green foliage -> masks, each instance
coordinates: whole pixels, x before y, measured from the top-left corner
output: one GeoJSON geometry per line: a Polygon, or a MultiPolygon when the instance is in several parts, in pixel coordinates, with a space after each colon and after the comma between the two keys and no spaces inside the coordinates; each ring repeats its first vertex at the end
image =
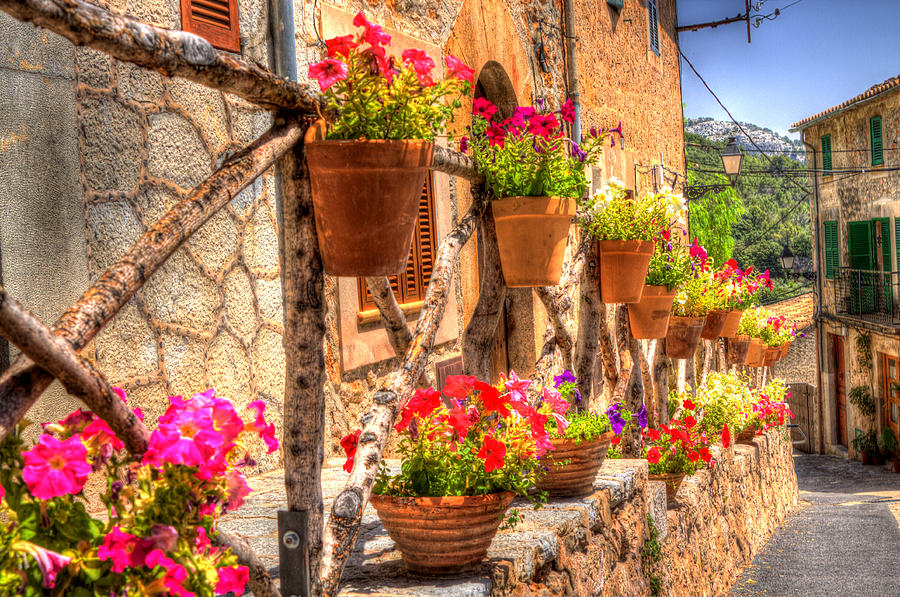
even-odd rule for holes
{"type": "Polygon", "coordinates": [[[583,202],[582,209],[587,215],[579,220],[581,227],[599,240],[636,240],[649,241],[656,240],[663,231],[680,224],[686,216],[686,204],[680,195],[665,191],[655,194],[648,194],[636,199],[630,198],[623,182],[615,178],[611,178],[590,197],[583,202]]]}
{"type": "Polygon", "coordinates": [[[552,421],[548,421],[547,428],[551,433],[551,437],[562,437],[575,440],[578,445],[583,441],[591,441],[612,430],[608,418],[605,414],[597,414],[589,412],[584,412],[572,413],[571,411],[565,415],[569,425],[562,436],[556,433],[556,425],[552,421]]]}
{"type": "Polygon", "coordinates": [[[874,417],[876,410],[876,402],[868,386],[859,385],[854,387],[849,391],[848,396],[850,403],[855,406],[862,416],[870,418],[874,417]]]}
{"type": "Polygon", "coordinates": [[[656,573],[658,566],[662,559],[662,548],[659,542],[659,533],[651,516],[647,514],[647,521],[650,537],[645,541],[641,552],[647,571],[651,594],[655,596],[660,594],[662,590],[662,579],[660,575],[656,573]]]}
{"type": "Polygon", "coordinates": [[[689,275],[680,285],[673,304],[672,314],[677,316],[684,317],[701,317],[706,315],[711,311],[720,307],[721,303],[721,296],[716,291],[716,285],[712,280],[711,272],[694,271],[693,275],[689,275]]]}
{"type": "Polygon", "coordinates": [[[651,259],[645,281],[645,285],[666,286],[671,290],[677,287],[691,276],[691,260],[686,250],[682,246],[668,242],[658,241],[651,259]]]}
{"type": "MultiPolygon", "coordinates": [[[[721,264],[731,259],[735,243],[732,228],[744,212],[743,202],[733,187],[720,192],[710,192],[700,199],[691,202],[690,213],[691,234],[707,251],[711,259],[716,263],[721,264]]],[[[698,173],[688,171],[688,185],[707,184],[698,182],[698,173]]],[[[725,176],[714,175],[717,182],[727,182],[725,176]]]]}
{"type": "Polygon", "coordinates": [[[857,351],[857,357],[859,366],[867,371],[871,372],[872,368],[871,338],[869,334],[863,334],[861,333],[857,335],[855,343],[857,351]]]}
{"type": "Polygon", "coordinates": [[[884,428],[878,440],[879,445],[886,454],[897,454],[898,446],[898,440],[893,430],[889,428],[884,428]]]}
{"type": "Polygon", "coordinates": [[[874,456],[879,454],[877,437],[875,431],[863,432],[857,428],[855,436],[851,443],[854,449],[857,452],[861,454],[866,453],[874,456]]]}

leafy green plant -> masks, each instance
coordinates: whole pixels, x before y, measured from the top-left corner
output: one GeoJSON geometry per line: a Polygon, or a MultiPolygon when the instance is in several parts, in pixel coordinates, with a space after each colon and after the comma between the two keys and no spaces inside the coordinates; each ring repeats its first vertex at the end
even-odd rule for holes
{"type": "Polygon", "coordinates": [[[310,66],[308,76],[318,81],[328,113],[336,113],[337,117],[328,127],[327,139],[432,139],[445,130],[447,123],[453,121],[453,111],[461,107],[460,96],[468,94],[473,86],[474,72],[456,57],[448,55],[446,61],[450,77],[436,83],[430,75],[436,63],[423,50],[405,49],[400,59],[386,53],[392,37],[383,32],[381,26],[370,23],[360,11],[352,23],[363,30],[356,36],[348,35],[326,40],[327,54],[325,59],[310,66]],[[456,96],[449,104],[443,100],[449,96],[456,96]]]}
{"type": "Polygon", "coordinates": [[[655,596],[660,594],[662,589],[662,578],[657,572],[659,562],[662,560],[662,548],[659,542],[659,533],[652,518],[648,513],[647,518],[647,523],[649,531],[649,537],[644,543],[641,552],[647,571],[651,594],[655,596]]]}
{"type": "Polygon", "coordinates": [[[863,432],[857,428],[856,434],[851,443],[854,449],[857,452],[861,454],[865,453],[874,456],[879,454],[878,445],[876,434],[874,431],[863,432]]]}
{"type": "Polygon", "coordinates": [[[893,430],[889,428],[883,429],[878,442],[880,447],[885,454],[892,454],[896,456],[898,452],[898,440],[893,430]]]}
{"type": "Polygon", "coordinates": [[[691,273],[691,261],[687,251],[680,245],[674,243],[669,239],[664,238],[657,242],[654,252],[651,258],[645,281],[645,285],[665,286],[670,290],[674,289],[690,277],[691,273]]]}
{"type": "Polygon", "coordinates": [[[695,269],[692,275],[682,282],[678,289],[672,309],[672,315],[683,317],[701,317],[706,315],[720,304],[719,298],[711,286],[711,279],[710,272],[695,269]]]}
{"type": "Polygon", "coordinates": [[[863,369],[871,372],[872,368],[871,338],[869,334],[860,334],[857,335],[855,343],[856,344],[858,364],[863,369]]]}
{"type": "Polygon", "coordinates": [[[850,403],[855,406],[861,415],[870,418],[874,417],[876,410],[876,403],[871,391],[868,386],[859,385],[854,387],[849,391],[848,396],[850,403]]]}

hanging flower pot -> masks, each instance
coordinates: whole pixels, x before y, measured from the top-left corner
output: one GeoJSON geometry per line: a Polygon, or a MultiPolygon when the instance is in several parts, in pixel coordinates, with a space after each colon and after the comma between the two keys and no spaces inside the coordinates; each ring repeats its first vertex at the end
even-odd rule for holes
{"type": "Polygon", "coordinates": [[[708,313],[704,327],[701,333],[701,338],[709,340],[715,340],[721,335],[721,331],[726,321],[728,311],[722,310],[715,310],[708,313]]]}
{"type": "Polygon", "coordinates": [[[605,303],[637,303],[641,298],[645,278],[654,248],[654,241],[630,240],[626,241],[612,240],[597,241],[599,251],[601,300],[605,303]]]}
{"type": "Polygon", "coordinates": [[[645,285],[639,302],[628,305],[628,314],[632,335],[637,339],[656,339],[666,337],[671,310],[675,294],[675,290],[669,290],[667,286],[645,285]]]}
{"type": "Polygon", "coordinates": [[[308,143],[306,147],[319,248],[326,273],[337,276],[385,276],[400,273],[406,268],[418,214],[418,205],[427,172],[432,160],[433,143],[421,140],[325,140],[308,143]]]}
{"type": "Polygon", "coordinates": [[[779,360],[781,360],[785,358],[788,354],[790,348],[791,342],[789,341],[781,346],[780,349],[780,353],[778,359],[779,360]]]}
{"type": "Polygon", "coordinates": [[[765,350],[763,366],[770,367],[774,365],[777,360],[780,353],[780,348],[776,347],[767,346],[765,350]]]}
{"type": "Polygon", "coordinates": [[[514,497],[513,492],[501,492],[484,495],[465,496],[423,497],[415,498],[384,495],[372,495],[371,502],[389,535],[401,552],[410,570],[419,574],[438,575],[456,571],[463,567],[480,562],[484,558],[506,512],[514,497]]]}
{"type": "Polygon", "coordinates": [[[615,434],[610,431],[590,441],[586,441],[576,444],[576,440],[551,438],[554,449],[543,457],[542,461],[545,472],[537,487],[548,492],[552,496],[582,496],[592,492],[594,479],[606,456],[609,445],[615,434]]]}
{"type": "Polygon", "coordinates": [[[532,197],[519,196],[505,198],[491,202],[502,269],[507,287],[523,287],[554,286],[559,283],[570,225],[576,212],[576,203],[574,199],[559,197],[532,197]]]}
{"type": "Polygon", "coordinates": [[[736,337],[739,324],[744,311],[742,310],[732,310],[727,312],[726,318],[719,336],[726,338],[736,337]]]}
{"type": "Polygon", "coordinates": [[[666,473],[664,474],[649,474],[648,479],[652,481],[664,481],[666,488],[667,505],[670,506],[674,503],[677,492],[685,476],[683,473],[666,473]]]}
{"type": "Polygon", "coordinates": [[[763,366],[765,355],[765,346],[760,338],[751,338],[745,363],[748,367],[759,367],[763,366]]]}
{"type": "Polygon", "coordinates": [[[726,360],[729,365],[741,365],[745,363],[751,339],[747,336],[735,336],[726,340],[726,360]]]}
{"type": "Polygon", "coordinates": [[[670,317],[666,339],[666,353],[670,358],[685,359],[692,358],[699,342],[706,317],[680,317],[674,315],[670,317]]]}

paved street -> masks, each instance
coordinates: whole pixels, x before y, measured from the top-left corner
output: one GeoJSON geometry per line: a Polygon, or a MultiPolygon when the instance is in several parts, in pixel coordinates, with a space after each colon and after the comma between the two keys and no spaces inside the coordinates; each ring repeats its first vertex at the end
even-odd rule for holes
{"type": "Polygon", "coordinates": [[[801,506],[774,535],[734,585],[731,595],[735,597],[774,596],[843,596],[900,597],[900,477],[881,467],[863,466],[857,462],[834,457],[796,453],[795,462],[800,491],[801,506]]]}

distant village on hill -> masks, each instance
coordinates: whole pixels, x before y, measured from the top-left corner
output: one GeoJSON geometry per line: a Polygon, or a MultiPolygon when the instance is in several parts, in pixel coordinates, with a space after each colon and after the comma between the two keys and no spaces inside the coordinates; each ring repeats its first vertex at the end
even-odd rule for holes
{"type": "MultiPolygon", "coordinates": [[[[750,134],[755,142],[765,152],[786,152],[782,154],[805,164],[806,155],[802,145],[799,140],[795,140],[778,134],[770,129],[747,123],[741,122],[741,126],[750,134]]],[[[694,119],[687,119],[685,131],[702,136],[714,141],[722,141],[733,135],[742,146],[746,152],[757,153],[756,149],[734,123],[716,120],[710,117],[702,117],[694,119]]]]}

